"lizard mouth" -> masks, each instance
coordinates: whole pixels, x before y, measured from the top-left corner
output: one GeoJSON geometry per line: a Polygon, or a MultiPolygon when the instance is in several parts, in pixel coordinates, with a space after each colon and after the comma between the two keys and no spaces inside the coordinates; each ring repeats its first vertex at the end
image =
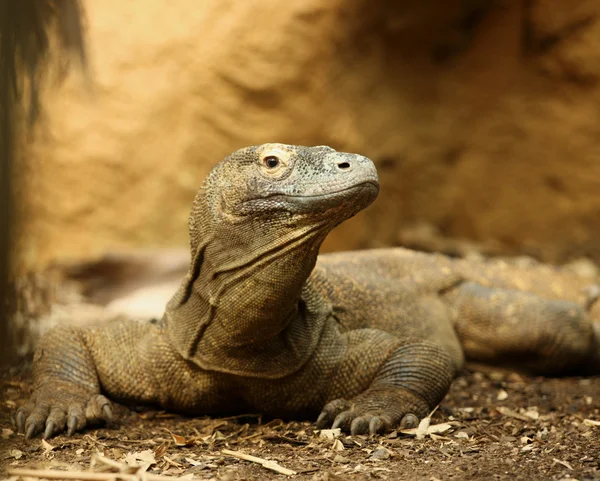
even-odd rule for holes
{"type": "Polygon", "coordinates": [[[341,198],[350,197],[361,192],[368,196],[370,194],[375,197],[379,191],[379,186],[377,183],[369,181],[353,185],[328,192],[313,194],[298,195],[282,194],[277,194],[288,199],[292,199],[301,203],[307,203],[339,199],[341,198]]]}
{"type": "Polygon", "coordinates": [[[362,182],[343,186],[328,191],[322,188],[321,192],[308,194],[280,192],[272,192],[262,196],[249,199],[240,204],[235,214],[242,216],[262,214],[268,216],[280,212],[286,212],[293,215],[319,215],[340,212],[332,221],[342,217],[347,219],[368,206],[375,200],[379,192],[379,185],[377,181],[369,179],[362,182]]]}
{"type": "Polygon", "coordinates": [[[302,195],[279,193],[270,195],[265,198],[279,204],[279,207],[294,213],[311,213],[328,212],[337,208],[348,211],[348,214],[352,215],[365,208],[375,200],[379,192],[379,184],[373,181],[368,181],[331,191],[317,194],[302,194],[302,195]]]}

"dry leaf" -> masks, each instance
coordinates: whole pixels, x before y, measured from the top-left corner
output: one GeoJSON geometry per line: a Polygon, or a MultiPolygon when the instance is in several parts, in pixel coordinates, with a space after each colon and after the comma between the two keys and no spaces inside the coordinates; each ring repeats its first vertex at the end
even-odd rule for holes
{"type": "Polygon", "coordinates": [[[343,444],[339,439],[335,439],[332,446],[332,449],[336,451],[342,451],[345,449],[343,444]]]}
{"type": "Polygon", "coordinates": [[[328,440],[332,440],[336,438],[341,435],[341,430],[340,428],[336,428],[334,429],[324,429],[319,431],[319,437],[322,439],[328,440]]]}
{"type": "Polygon", "coordinates": [[[11,449],[9,452],[10,457],[11,457],[18,460],[19,459],[23,457],[24,453],[21,451],[17,449],[11,449]]]}
{"type": "Polygon", "coordinates": [[[155,464],[156,460],[153,451],[149,449],[139,452],[128,453],[124,460],[127,465],[132,466],[139,466],[146,469],[151,465],[155,464]]]}
{"type": "Polygon", "coordinates": [[[598,421],[590,419],[584,419],[583,424],[587,426],[600,426],[600,421],[598,421]]]}
{"type": "Polygon", "coordinates": [[[507,399],[508,398],[508,394],[505,390],[501,389],[500,389],[497,394],[497,400],[502,401],[507,399]]]}
{"type": "Polygon", "coordinates": [[[188,439],[183,436],[178,435],[168,430],[167,430],[170,434],[176,446],[187,446],[193,444],[193,439],[188,439]]]}
{"type": "Polygon", "coordinates": [[[430,416],[426,416],[428,417],[423,418],[420,422],[417,429],[416,436],[417,439],[422,439],[427,435],[427,431],[430,426],[430,422],[431,420],[430,416]]]}
{"type": "Polygon", "coordinates": [[[80,455],[84,453],[85,450],[82,448],[80,448],[75,451],[76,455],[80,456],[80,455]]]}
{"type": "MultiPolygon", "coordinates": [[[[427,435],[443,433],[452,428],[452,425],[448,423],[439,423],[441,424],[429,425],[425,434],[427,435]]],[[[412,428],[408,429],[398,431],[403,434],[410,435],[417,435],[418,429],[420,428],[412,428]]]]}
{"type": "Polygon", "coordinates": [[[44,451],[44,454],[46,454],[53,450],[55,447],[50,444],[44,439],[41,440],[41,445],[44,451]]]}
{"type": "Polygon", "coordinates": [[[14,433],[15,432],[11,429],[7,428],[2,428],[2,439],[4,439],[5,440],[10,438],[14,433]]]}

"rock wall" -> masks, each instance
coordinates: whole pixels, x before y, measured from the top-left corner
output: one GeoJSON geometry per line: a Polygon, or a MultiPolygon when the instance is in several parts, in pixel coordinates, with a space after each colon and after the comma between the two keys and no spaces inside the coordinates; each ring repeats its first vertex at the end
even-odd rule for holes
{"type": "Polygon", "coordinates": [[[187,244],[187,217],[193,194],[212,164],[241,146],[269,141],[326,145],[371,156],[379,167],[383,186],[380,198],[369,211],[337,229],[328,241],[327,249],[344,249],[401,243],[404,230],[422,222],[436,227],[442,235],[497,243],[508,252],[529,251],[551,261],[582,254],[600,256],[600,3],[591,0],[499,2],[476,0],[423,1],[359,0],[212,0],[144,1],[86,0],[92,84],[72,73],[57,87],[54,75],[46,79],[43,98],[44,112],[32,142],[27,140],[19,167],[20,225],[16,259],[20,270],[37,269],[55,260],[94,256],[110,250],[144,246],[171,246],[187,244]]]}

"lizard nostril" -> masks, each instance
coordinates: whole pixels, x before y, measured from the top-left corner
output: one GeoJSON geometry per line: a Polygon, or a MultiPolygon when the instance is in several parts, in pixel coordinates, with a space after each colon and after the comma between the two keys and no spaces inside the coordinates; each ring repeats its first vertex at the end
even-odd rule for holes
{"type": "Polygon", "coordinates": [[[350,168],[350,163],[345,161],[343,162],[338,163],[338,168],[342,170],[346,170],[350,168]]]}

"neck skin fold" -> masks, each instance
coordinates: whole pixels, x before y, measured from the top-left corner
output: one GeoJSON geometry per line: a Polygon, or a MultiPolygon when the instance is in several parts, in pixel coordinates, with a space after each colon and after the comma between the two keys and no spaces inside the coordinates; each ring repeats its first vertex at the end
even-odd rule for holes
{"type": "Polygon", "coordinates": [[[215,222],[202,215],[205,206],[197,204],[191,231],[193,257],[190,270],[180,289],[168,306],[166,316],[170,332],[185,358],[197,361],[203,356],[210,356],[206,345],[224,350],[231,348],[267,349],[286,336],[286,328],[307,322],[308,313],[302,297],[306,282],[316,263],[319,248],[333,226],[325,217],[321,222],[312,219],[310,223],[300,219],[294,226],[287,222],[275,223],[264,219],[244,220],[235,223],[215,222]]]}
{"type": "Polygon", "coordinates": [[[198,277],[194,283],[194,291],[198,302],[202,303],[210,317],[206,334],[217,334],[231,346],[255,345],[268,341],[282,332],[290,322],[302,315],[300,303],[304,285],[315,265],[319,248],[326,235],[323,231],[323,226],[296,227],[282,235],[265,236],[264,231],[260,238],[261,242],[241,248],[242,253],[228,242],[217,242],[207,246],[205,258],[198,277]]]}

